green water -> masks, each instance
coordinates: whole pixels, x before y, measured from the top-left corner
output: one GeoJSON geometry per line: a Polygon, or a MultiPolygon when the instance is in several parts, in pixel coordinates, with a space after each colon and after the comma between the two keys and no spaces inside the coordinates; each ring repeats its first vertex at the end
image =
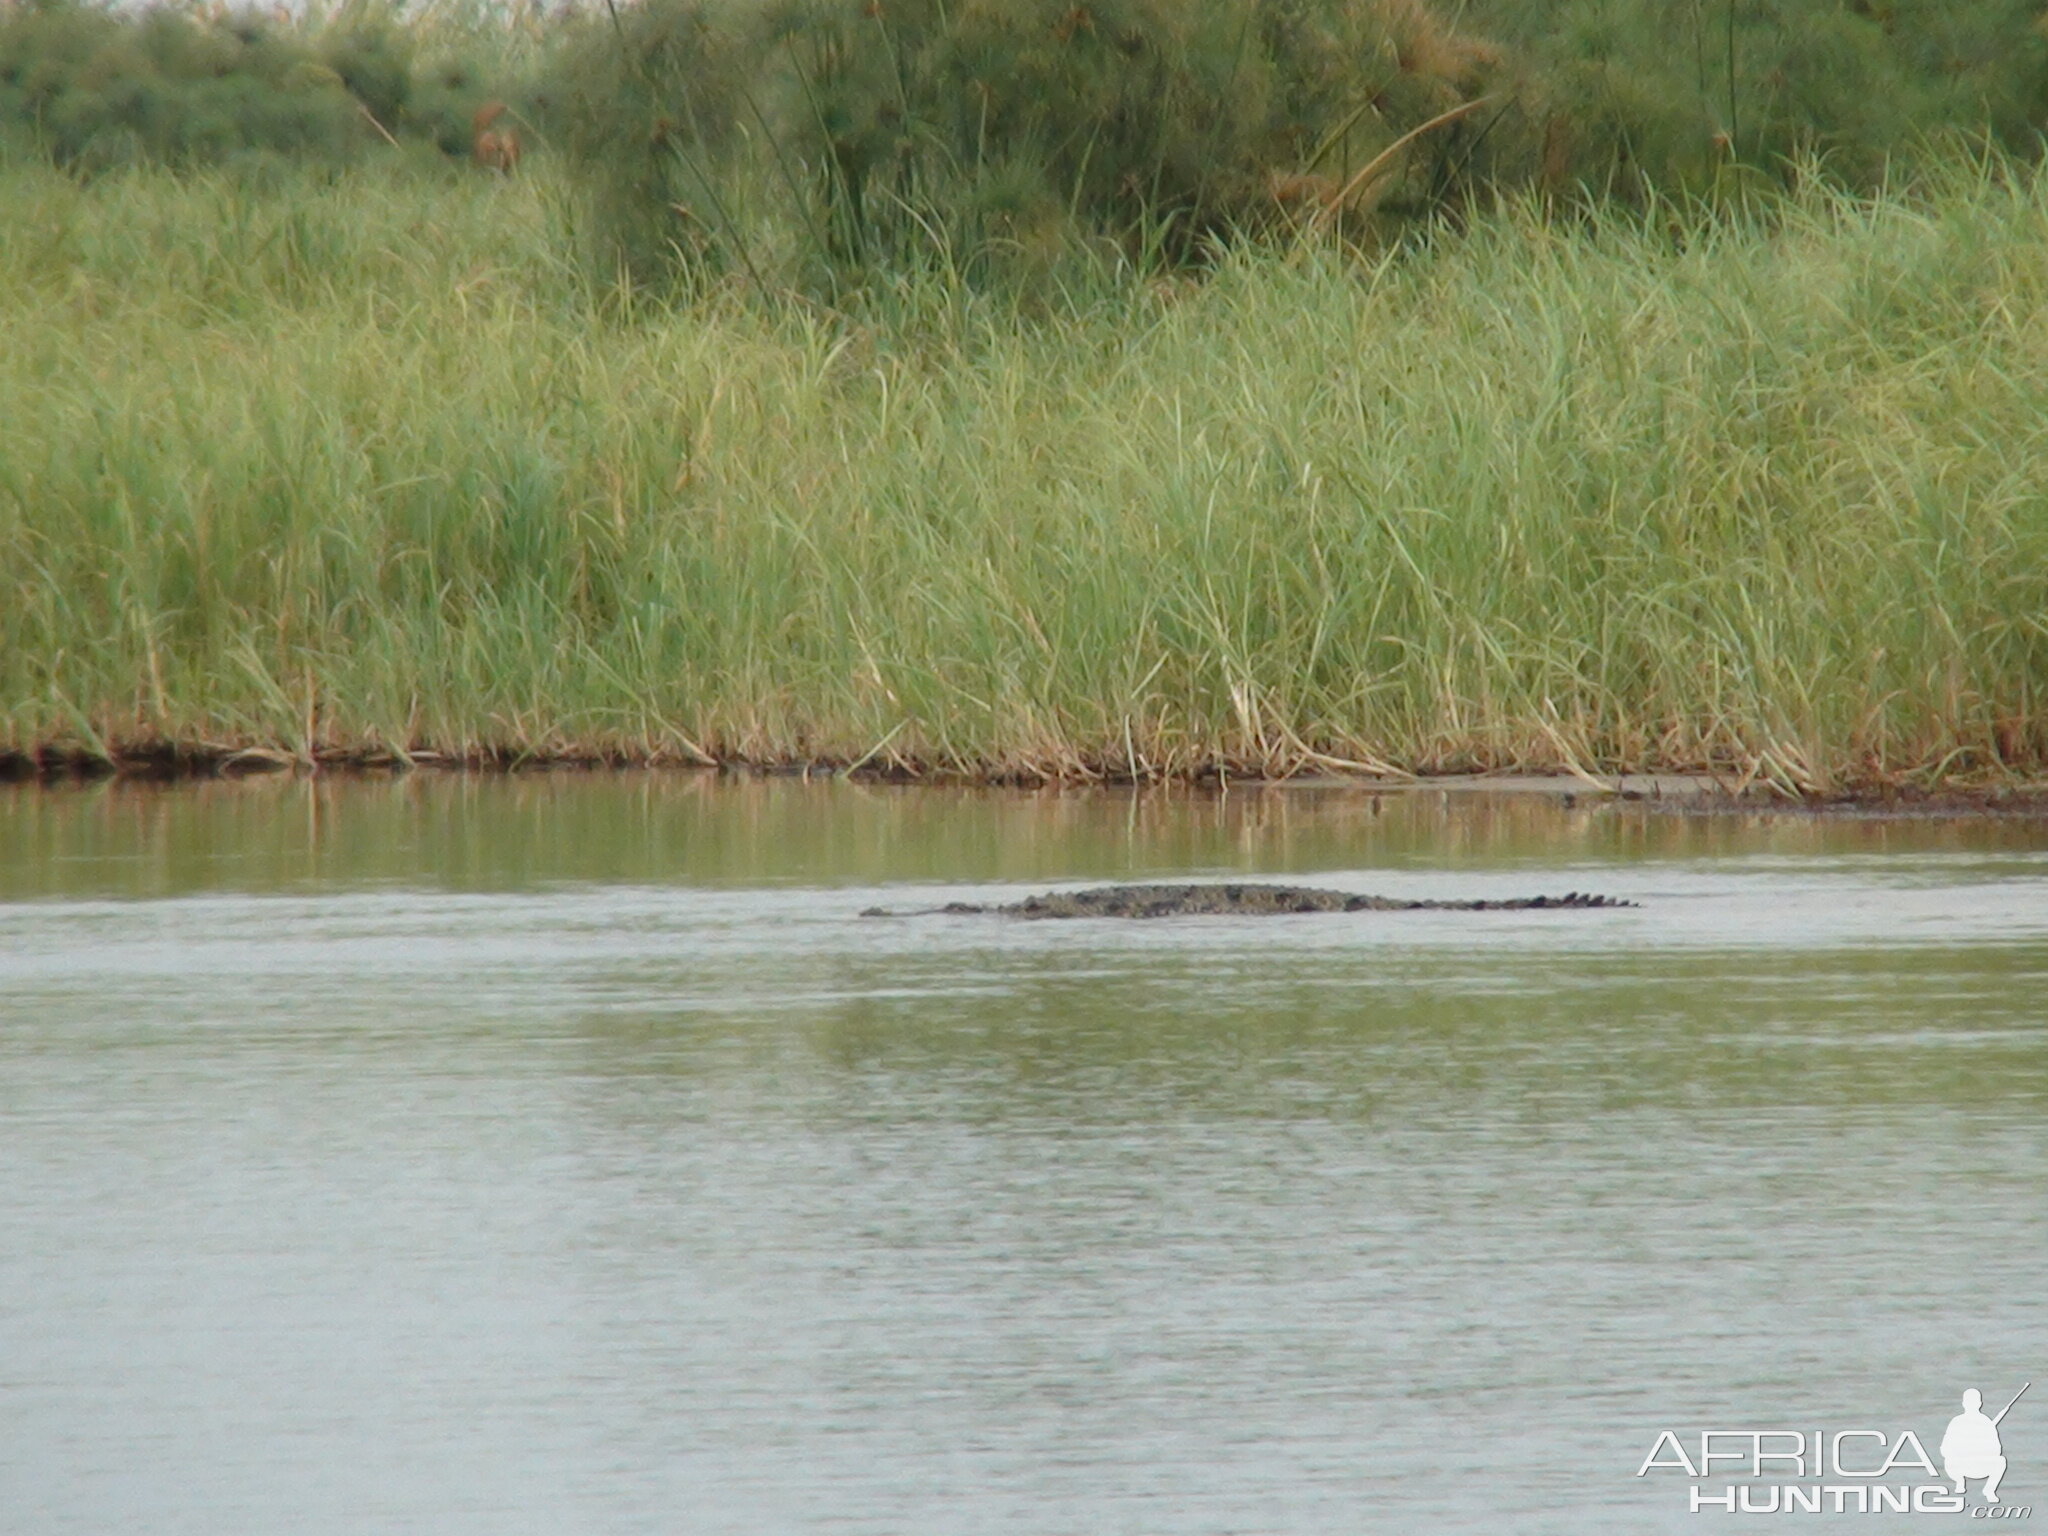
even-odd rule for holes
{"type": "MultiPolygon", "coordinates": [[[[1967,1385],[1997,1404],[2041,1376],[2004,1424],[2007,1508],[2048,1504],[2048,1024],[2048,828],[2020,823],[1676,817],[1645,808],[1294,790],[1216,796],[967,792],[560,775],[10,791],[0,806],[0,1530],[36,1532],[1213,1532],[1694,1530],[1685,1475],[1637,1472],[1661,1429],[1915,1430],[1931,1452],[1967,1385]],[[1007,898],[1067,881],[1266,875],[1414,897],[1599,890],[1642,903],[1630,912],[1351,915],[1149,923],[860,918],[863,907],[1007,898]]],[[[1861,1529],[1876,1515],[1801,1516],[1796,1529],[1861,1529]]],[[[1969,1516],[1918,1514],[1883,1528],[1959,1528],[1969,1516]]]]}

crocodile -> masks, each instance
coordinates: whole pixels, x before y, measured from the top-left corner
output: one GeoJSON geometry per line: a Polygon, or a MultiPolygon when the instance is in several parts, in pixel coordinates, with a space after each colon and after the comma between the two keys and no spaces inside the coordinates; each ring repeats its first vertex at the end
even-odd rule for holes
{"type": "Polygon", "coordinates": [[[1409,900],[1323,889],[1266,884],[1209,883],[1120,885],[1029,897],[1008,905],[953,902],[933,908],[897,912],[875,906],[862,912],[863,917],[939,915],[995,915],[1030,919],[1105,917],[1148,919],[1181,916],[1256,916],[1342,912],[1579,910],[1635,907],[1635,902],[1587,893],[1501,899],[1409,900]]]}

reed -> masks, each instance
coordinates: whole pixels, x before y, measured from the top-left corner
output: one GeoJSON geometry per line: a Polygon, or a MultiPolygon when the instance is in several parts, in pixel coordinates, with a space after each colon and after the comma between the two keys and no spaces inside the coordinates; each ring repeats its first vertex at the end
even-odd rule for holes
{"type": "Polygon", "coordinates": [[[1539,179],[1542,170],[1535,87],[1500,49],[1457,33],[1420,0],[973,0],[961,5],[929,0],[644,0],[565,24],[537,86],[571,162],[598,265],[658,292],[739,264],[756,278],[834,298],[933,265],[995,289],[1059,283],[1062,268],[1109,252],[1151,271],[1199,267],[1219,242],[1319,218],[1365,240],[1468,202],[1484,188],[1539,179]]]}
{"type": "Polygon", "coordinates": [[[845,309],[770,297],[737,271],[672,307],[592,284],[559,217],[568,195],[545,163],[507,179],[396,163],[270,179],[125,169],[82,183],[30,163],[0,169],[0,400],[0,749],[109,753],[154,743],[315,755],[603,754],[631,760],[804,760],[1017,776],[1503,768],[1710,769],[1807,793],[1896,777],[2041,772],[2048,764],[2048,500],[2038,472],[2048,440],[2048,181],[2029,167],[1957,151],[1913,187],[1857,197],[1812,179],[1772,208],[1558,217],[1516,200],[1365,265],[1333,240],[1226,251],[1202,284],[1142,282],[1108,264],[1036,308],[999,298],[939,265],[845,309]]]}

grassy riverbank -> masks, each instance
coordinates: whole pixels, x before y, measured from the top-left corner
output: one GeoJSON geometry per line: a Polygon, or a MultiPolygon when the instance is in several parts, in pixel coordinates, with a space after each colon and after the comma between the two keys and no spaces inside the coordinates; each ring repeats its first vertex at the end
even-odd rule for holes
{"type": "Polygon", "coordinates": [[[822,760],[1013,774],[1284,772],[1305,767],[1719,769],[1813,792],[1881,778],[2048,771],[2048,183],[2031,171],[1956,165],[1913,194],[1858,201],[1813,189],[1764,220],[1555,222],[1513,209],[1374,267],[1324,252],[1243,255],[1202,284],[1096,281],[1027,315],[939,275],[895,286],[849,314],[761,298],[739,274],[686,309],[633,311],[580,278],[547,173],[507,182],[401,165],[237,178],[126,172],[81,185],[32,166],[0,171],[0,750],[115,753],[161,742],[286,753],[604,754],[629,759],[822,760]]]}

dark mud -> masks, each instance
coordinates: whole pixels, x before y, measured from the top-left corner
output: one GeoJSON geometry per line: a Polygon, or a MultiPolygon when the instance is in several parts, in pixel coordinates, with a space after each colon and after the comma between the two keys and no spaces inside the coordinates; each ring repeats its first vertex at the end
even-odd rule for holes
{"type": "Polygon", "coordinates": [[[1258,766],[1217,760],[1163,775],[1135,774],[1114,763],[1067,765],[1058,770],[1022,764],[959,765],[912,760],[695,758],[627,748],[553,749],[487,745],[453,748],[316,745],[313,749],[145,740],[100,751],[73,745],[0,746],[0,785],[77,783],[112,779],[170,783],[269,775],[393,775],[417,771],[463,774],[569,771],[711,773],[734,779],[792,779],[942,787],[1242,790],[1271,789],[1349,789],[1384,795],[1431,791],[1540,795],[1570,809],[1627,805],[1662,814],[1724,816],[1792,815],[1890,819],[1997,819],[2048,821],[2048,779],[2030,778],[1914,784],[1873,779],[1803,796],[1686,772],[1626,774],[1609,785],[1557,775],[1423,772],[1400,780],[1316,773],[1264,774],[1258,766]]]}

